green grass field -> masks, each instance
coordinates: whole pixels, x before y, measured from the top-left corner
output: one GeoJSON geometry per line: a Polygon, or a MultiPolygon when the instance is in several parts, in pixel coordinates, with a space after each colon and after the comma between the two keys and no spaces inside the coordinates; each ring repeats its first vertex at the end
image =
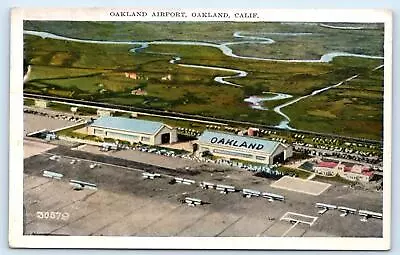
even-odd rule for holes
{"type": "Polygon", "coordinates": [[[307,179],[311,174],[310,172],[304,171],[300,169],[298,169],[290,168],[281,166],[277,168],[277,170],[283,173],[291,176],[295,176],[302,179],[307,179]]]}
{"type": "Polygon", "coordinates": [[[298,103],[283,109],[290,117],[294,126],[307,130],[318,131],[323,129],[330,133],[344,133],[354,137],[361,137],[379,140],[383,135],[383,70],[379,69],[374,71],[371,70],[363,73],[357,78],[346,83],[342,86],[335,88],[313,97],[310,97],[298,103]],[[317,127],[314,123],[319,123],[317,127]]]}
{"type": "MultiPolygon", "coordinates": [[[[35,36],[24,35],[25,62],[31,66],[29,80],[24,85],[24,91],[29,92],[164,110],[246,121],[276,126],[283,118],[275,112],[251,109],[243,100],[248,96],[259,95],[267,91],[291,94],[294,98],[277,101],[263,102],[270,109],[285,102],[337,83],[358,73],[361,76],[339,87],[301,101],[282,110],[292,119],[291,126],[301,129],[382,140],[383,92],[383,70],[370,71],[375,67],[382,64],[383,60],[340,57],[329,63],[290,63],[231,58],[214,47],[179,45],[151,45],[146,49],[137,53],[129,52],[136,45],[91,44],[39,38],[35,36]],[[248,73],[248,77],[224,79],[243,86],[239,88],[221,84],[214,81],[215,76],[234,76],[235,72],[185,67],[168,63],[173,55],[183,58],[179,63],[244,70],[248,73]],[[139,89],[146,92],[140,96],[131,93],[139,89]],[[126,77],[130,73],[134,73],[138,76],[134,78],[126,77]]],[[[257,51],[257,55],[268,57],[272,54],[277,58],[306,57],[318,58],[321,54],[334,50],[378,55],[382,54],[383,29],[378,25],[372,26],[372,30],[358,31],[338,31],[319,27],[318,24],[308,25],[301,24],[293,25],[274,23],[226,23],[222,22],[208,23],[166,23],[162,30],[159,23],[103,22],[51,22],[25,21],[24,28],[29,30],[46,31],[77,38],[124,40],[195,40],[219,42],[224,41],[232,41],[232,33],[236,31],[257,31],[258,34],[276,32],[309,32],[316,36],[277,37],[286,42],[267,45],[235,45],[232,49],[239,52],[245,47],[243,55],[255,55],[250,51],[257,51]],[[221,27],[226,29],[212,35],[207,33],[221,27]]]]}

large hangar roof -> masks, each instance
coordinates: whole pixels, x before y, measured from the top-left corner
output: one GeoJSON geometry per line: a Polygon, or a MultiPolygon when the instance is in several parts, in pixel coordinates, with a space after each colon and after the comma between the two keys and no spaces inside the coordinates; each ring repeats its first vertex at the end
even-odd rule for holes
{"type": "Polygon", "coordinates": [[[276,149],[280,143],[274,141],[263,139],[246,136],[241,136],[223,132],[218,132],[205,130],[199,138],[200,142],[222,146],[229,148],[235,149],[236,148],[240,148],[257,151],[263,151],[271,155],[276,149]]]}
{"type": "Polygon", "coordinates": [[[164,124],[159,122],[149,121],[136,119],[132,119],[121,117],[102,117],[92,122],[92,126],[111,129],[118,130],[133,132],[138,133],[150,134],[154,134],[164,126],[164,124]]]}

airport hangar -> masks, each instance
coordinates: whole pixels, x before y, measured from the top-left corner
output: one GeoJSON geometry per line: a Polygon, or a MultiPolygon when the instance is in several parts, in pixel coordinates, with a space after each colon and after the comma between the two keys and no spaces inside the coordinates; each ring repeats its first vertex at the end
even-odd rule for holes
{"type": "Polygon", "coordinates": [[[269,165],[282,162],[293,155],[292,147],[281,143],[269,140],[247,136],[241,136],[223,132],[210,131],[206,130],[199,138],[197,142],[198,146],[198,155],[202,155],[204,152],[208,152],[213,155],[231,159],[231,158],[254,162],[263,163],[269,165]]]}
{"type": "Polygon", "coordinates": [[[162,123],[158,122],[118,117],[101,117],[90,124],[87,128],[88,135],[92,135],[103,138],[109,138],[126,141],[133,143],[141,143],[149,145],[157,145],[177,142],[177,133],[176,129],[162,123]]]}

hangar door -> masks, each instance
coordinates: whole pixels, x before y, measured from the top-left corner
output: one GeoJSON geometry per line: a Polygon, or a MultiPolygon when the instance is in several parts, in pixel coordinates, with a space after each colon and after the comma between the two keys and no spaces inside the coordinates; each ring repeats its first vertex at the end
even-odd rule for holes
{"type": "Polygon", "coordinates": [[[282,152],[273,157],[273,164],[280,163],[282,163],[284,160],[284,153],[282,150],[282,152]]]}
{"type": "Polygon", "coordinates": [[[170,133],[165,133],[161,135],[161,142],[162,144],[169,143],[170,143],[170,133]]]}

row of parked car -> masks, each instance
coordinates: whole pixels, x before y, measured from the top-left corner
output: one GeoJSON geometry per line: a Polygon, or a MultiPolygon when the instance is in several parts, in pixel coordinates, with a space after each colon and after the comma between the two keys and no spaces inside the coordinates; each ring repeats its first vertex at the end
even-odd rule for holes
{"type": "Polygon", "coordinates": [[[202,134],[198,131],[193,129],[181,127],[177,127],[178,132],[185,135],[193,137],[197,137],[201,135],[202,134]]]}
{"type": "Polygon", "coordinates": [[[319,145],[315,145],[307,143],[299,142],[293,142],[292,144],[306,147],[319,149],[326,150],[334,152],[341,152],[345,153],[352,154],[360,155],[366,157],[372,157],[377,155],[377,153],[372,151],[371,152],[367,152],[354,149],[337,146],[333,146],[319,145]]]}
{"type": "Polygon", "coordinates": [[[84,120],[85,119],[79,118],[81,117],[67,115],[63,114],[50,114],[46,112],[43,112],[25,108],[24,110],[24,114],[25,113],[42,116],[55,119],[65,120],[73,122],[80,122],[84,120]]]}
{"type": "Polygon", "coordinates": [[[162,155],[166,156],[175,157],[177,156],[175,152],[167,149],[164,149],[151,147],[144,145],[139,145],[135,147],[131,147],[132,150],[136,150],[144,152],[153,153],[157,155],[162,155]]]}
{"type": "Polygon", "coordinates": [[[281,164],[276,164],[268,166],[269,165],[253,164],[251,162],[247,162],[249,163],[239,161],[221,158],[215,159],[213,159],[205,157],[199,157],[189,156],[189,158],[186,154],[186,158],[194,160],[200,162],[211,163],[215,164],[241,168],[248,171],[255,172],[261,172],[266,173],[271,176],[279,177],[285,175],[285,174],[277,170],[277,167],[281,166],[281,164]]]}
{"type": "Polygon", "coordinates": [[[370,156],[365,156],[357,154],[350,154],[342,152],[332,151],[319,151],[315,149],[294,146],[294,151],[295,151],[308,154],[312,156],[318,156],[333,157],[351,160],[377,165],[381,164],[382,163],[382,159],[375,156],[376,157],[370,156]]]}
{"type": "Polygon", "coordinates": [[[161,148],[153,147],[141,144],[133,146],[124,145],[127,146],[123,148],[120,146],[117,148],[123,149],[127,149],[156,154],[171,157],[177,157],[191,160],[199,162],[204,162],[230,166],[234,167],[238,167],[249,171],[256,172],[264,172],[269,173],[275,175],[284,175],[280,172],[273,169],[277,166],[268,167],[267,165],[256,165],[250,164],[252,163],[247,164],[243,162],[235,161],[227,159],[210,159],[203,157],[198,157],[188,154],[179,154],[172,150],[169,150],[165,148],[161,148]]]}
{"type": "Polygon", "coordinates": [[[101,151],[118,150],[120,149],[125,150],[134,150],[144,152],[153,153],[159,155],[169,156],[173,157],[180,156],[174,151],[163,148],[159,148],[147,146],[148,145],[138,144],[133,146],[125,144],[105,143],[104,142],[100,149],[101,151]]]}

